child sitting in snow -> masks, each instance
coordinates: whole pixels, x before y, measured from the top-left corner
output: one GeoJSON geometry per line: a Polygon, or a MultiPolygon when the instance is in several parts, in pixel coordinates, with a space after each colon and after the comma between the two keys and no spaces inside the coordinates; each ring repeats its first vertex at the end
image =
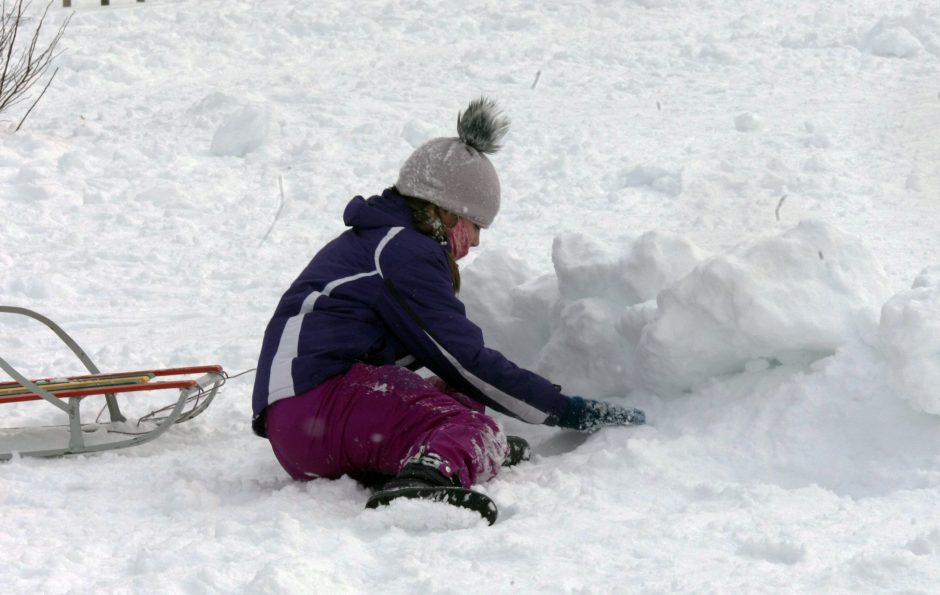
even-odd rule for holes
{"type": "Polygon", "coordinates": [[[456,296],[461,280],[456,261],[479,243],[480,229],[490,226],[500,206],[500,186],[496,171],[486,155],[496,152],[509,124],[491,101],[481,97],[458,117],[458,138],[434,138],[415,150],[402,167],[396,185],[369,199],[353,198],[344,211],[344,222],[351,228],[323,247],[282,297],[266,330],[253,393],[253,430],[269,439],[278,461],[293,478],[303,480],[320,477],[392,478],[382,489],[387,492],[409,487],[471,486],[496,474],[502,465],[526,458],[527,446],[522,438],[506,437],[495,420],[484,413],[484,405],[527,422],[590,432],[602,426],[644,423],[643,412],[564,394],[547,379],[518,367],[497,351],[486,348],[480,329],[466,318],[464,306],[456,296]],[[427,367],[438,378],[427,380],[411,370],[427,367]]]}

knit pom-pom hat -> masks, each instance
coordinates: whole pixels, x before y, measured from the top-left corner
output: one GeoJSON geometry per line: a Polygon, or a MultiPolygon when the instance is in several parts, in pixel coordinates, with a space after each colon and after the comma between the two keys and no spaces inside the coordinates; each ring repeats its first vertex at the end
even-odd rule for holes
{"type": "Polygon", "coordinates": [[[435,138],[418,147],[405,162],[400,171],[396,187],[401,194],[423,199],[485,228],[489,227],[498,213],[500,205],[500,183],[495,169],[486,155],[498,152],[502,139],[509,127],[509,120],[500,113],[495,103],[484,96],[471,102],[465,111],[457,116],[457,137],[435,138]]]}

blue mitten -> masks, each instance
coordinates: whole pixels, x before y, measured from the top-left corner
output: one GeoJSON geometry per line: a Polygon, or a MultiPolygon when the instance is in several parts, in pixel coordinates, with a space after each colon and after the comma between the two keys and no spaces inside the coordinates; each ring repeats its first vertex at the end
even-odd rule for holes
{"type": "Polygon", "coordinates": [[[577,396],[573,396],[569,398],[568,408],[558,422],[558,426],[583,432],[591,433],[605,426],[641,425],[645,423],[645,415],[643,411],[631,408],[626,408],[611,404],[577,396]]]}

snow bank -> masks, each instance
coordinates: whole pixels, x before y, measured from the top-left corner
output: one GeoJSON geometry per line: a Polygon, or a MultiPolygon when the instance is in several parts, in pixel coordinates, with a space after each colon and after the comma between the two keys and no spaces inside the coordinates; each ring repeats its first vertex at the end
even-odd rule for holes
{"type": "MultiPolygon", "coordinates": [[[[914,409],[935,409],[940,347],[940,266],[921,273],[913,289],[894,296],[883,308],[879,337],[878,310],[893,293],[878,262],[859,239],[818,221],[806,221],[776,236],[750,240],[710,258],[684,238],[655,233],[604,242],[600,237],[565,233],[553,241],[554,273],[534,278],[528,265],[498,250],[486,251],[465,270],[467,313],[483,325],[489,343],[561,384],[566,392],[608,399],[644,408],[654,422],[628,438],[606,434],[607,448],[630,461],[631,471],[666,474],[696,492],[721,493],[726,484],[757,480],[792,490],[812,486],[829,494],[857,498],[938,485],[940,475],[930,470],[940,442],[936,420],[914,409]],[[907,394],[916,408],[907,407],[896,395],[907,394]]],[[[737,555],[783,565],[797,565],[814,556],[800,540],[743,532],[737,555]]],[[[931,541],[918,537],[911,547],[926,552],[931,541]]],[[[537,443],[536,452],[551,452],[554,447],[537,443]]],[[[597,455],[613,456],[595,443],[597,455]]]]}
{"type": "Polygon", "coordinates": [[[621,395],[639,387],[667,395],[689,390],[714,377],[784,364],[805,364],[833,354],[840,346],[863,335],[877,324],[877,310],[892,292],[878,261],[860,241],[822,222],[806,221],[779,236],[746,242],[725,253],[705,260],[704,252],[685,239],[655,232],[606,244],[602,239],[581,234],[566,234],[555,238],[552,255],[555,274],[533,280],[513,257],[492,253],[475,261],[465,274],[466,300],[471,318],[483,322],[487,340],[574,392],[595,395],[621,395]]]}
{"type": "Polygon", "coordinates": [[[916,279],[911,289],[895,295],[882,307],[879,333],[882,349],[890,365],[894,377],[902,389],[901,393],[915,408],[929,413],[940,414],[940,267],[932,267],[923,271],[916,279]]]}

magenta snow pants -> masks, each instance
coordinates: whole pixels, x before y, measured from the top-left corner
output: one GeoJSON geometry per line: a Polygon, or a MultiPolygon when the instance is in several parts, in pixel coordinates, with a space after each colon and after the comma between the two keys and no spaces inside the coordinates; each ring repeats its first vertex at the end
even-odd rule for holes
{"type": "Polygon", "coordinates": [[[508,452],[505,436],[495,421],[484,413],[482,405],[450,389],[438,379],[425,379],[402,367],[356,364],[346,373],[329,379],[308,392],[276,402],[268,407],[266,415],[267,434],[278,461],[293,478],[303,480],[319,477],[337,478],[345,474],[355,477],[398,474],[407,459],[422,453],[434,453],[443,460],[439,470],[448,477],[457,475],[464,488],[497,474],[508,452]]]}

